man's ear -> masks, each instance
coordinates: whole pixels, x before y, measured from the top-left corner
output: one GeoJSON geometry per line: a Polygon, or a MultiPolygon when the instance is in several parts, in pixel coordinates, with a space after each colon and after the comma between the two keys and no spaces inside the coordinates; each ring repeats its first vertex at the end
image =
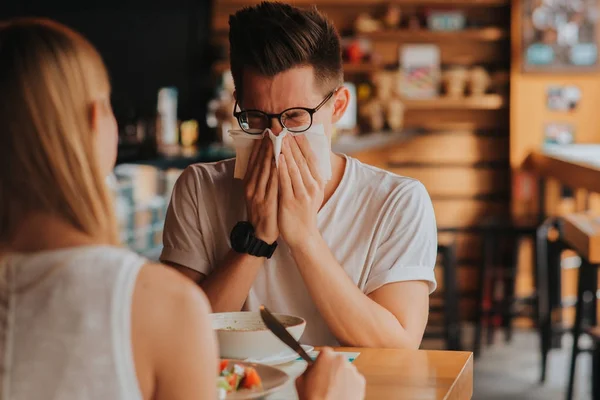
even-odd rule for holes
{"type": "Polygon", "coordinates": [[[351,99],[351,95],[348,89],[344,85],[337,90],[334,96],[334,105],[332,122],[335,124],[341,119],[349,105],[351,99]]]}

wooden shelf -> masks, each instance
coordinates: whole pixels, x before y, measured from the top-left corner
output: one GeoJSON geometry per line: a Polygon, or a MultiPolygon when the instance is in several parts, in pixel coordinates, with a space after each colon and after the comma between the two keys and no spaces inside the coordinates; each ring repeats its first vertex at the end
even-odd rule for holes
{"type": "MultiPolygon", "coordinates": [[[[351,74],[372,73],[387,69],[400,68],[397,66],[389,66],[370,63],[364,62],[366,63],[343,63],[343,69],[345,74],[351,74]]],[[[214,72],[219,74],[224,72],[230,69],[229,61],[225,60],[223,61],[219,61],[214,63],[212,68],[214,72]]],[[[495,81],[499,79],[507,82],[509,78],[507,72],[500,77],[493,80],[495,81]]]]}
{"type": "Polygon", "coordinates": [[[459,98],[441,97],[430,99],[416,100],[418,99],[402,99],[408,111],[415,110],[499,110],[506,107],[506,101],[503,96],[495,94],[489,94],[482,96],[467,96],[459,98]]]}
{"type": "Polygon", "coordinates": [[[365,33],[357,34],[357,36],[367,38],[373,40],[392,40],[402,42],[443,42],[450,41],[454,42],[459,41],[497,41],[508,38],[508,33],[505,29],[494,27],[488,27],[479,29],[467,29],[456,31],[434,31],[425,29],[415,30],[408,29],[392,30],[385,30],[369,33],[365,33]]]}
{"type": "MultiPolygon", "coordinates": [[[[416,100],[418,99],[403,99],[404,104],[408,110],[498,110],[506,107],[506,102],[503,96],[496,94],[486,94],[488,95],[474,97],[468,96],[456,98],[446,97],[441,97],[430,99],[416,100]]],[[[378,65],[365,63],[361,64],[344,64],[345,74],[377,72],[384,67],[378,65]]],[[[229,61],[218,61],[213,66],[213,71],[218,74],[223,73],[229,69],[229,61]]]]}
{"type": "MultiPolygon", "coordinates": [[[[313,6],[316,2],[319,7],[336,6],[362,6],[367,5],[371,7],[376,6],[384,6],[389,4],[410,5],[424,5],[439,6],[454,7],[458,6],[471,7],[500,6],[505,6],[510,4],[510,0],[321,0],[317,1],[313,0],[293,0],[289,2],[296,6],[313,6]]],[[[244,6],[255,5],[260,3],[264,0],[217,0],[217,4],[221,6],[244,6]]]]}
{"type": "MultiPolygon", "coordinates": [[[[373,73],[384,70],[390,71],[394,71],[399,69],[399,65],[387,65],[375,64],[367,62],[359,63],[349,63],[347,62],[343,64],[343,70],[346,75],[365,74],[373,73]]],[[[510,78],[510,73],[507,71],[496,71],[491,74],[492,85],[508,85],[510,78]]]]}
{"type": "MultiPolygon", "coordinates": [[[[376,72],[386,68],[384,67],[386,66],[366,62],[364,63],[344,63],[343,66],[344,73],[348,74],[352,74],[369,73],[376,72]]],[[[397,65],[395,69],[399,68],[397,65]]]]}

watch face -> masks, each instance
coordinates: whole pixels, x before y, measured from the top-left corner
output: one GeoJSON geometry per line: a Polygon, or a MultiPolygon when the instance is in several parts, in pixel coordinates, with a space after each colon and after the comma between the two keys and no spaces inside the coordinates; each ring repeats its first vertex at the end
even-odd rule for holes
{"type": "Polygon", "coordinates": [[[254,230],[253,226],[248,222],[239,222],[233,229],[230,236],[231,245],[234,250],[238,252],[246,252],[248,248],[250,240],[254,230]]]}

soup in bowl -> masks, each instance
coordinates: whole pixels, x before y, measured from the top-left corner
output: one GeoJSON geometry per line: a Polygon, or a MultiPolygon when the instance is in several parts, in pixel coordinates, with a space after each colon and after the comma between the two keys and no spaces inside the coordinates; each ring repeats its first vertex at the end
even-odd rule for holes
{"type": "MultiPolygon", "coordinates": [[[[258,359],[278,354],[290,349],[266,327],[262,320],[259,312],[232,312],[228,313],[212,313],[212,327],[218,338],[221,358],[225,358],[242,360],[247,359],[258,359]]],[[[306,325],[306,321],[299,317],[282,314],[273,314],[281,322],[295,339],[299,340],[304,332],[306,325]]]]}

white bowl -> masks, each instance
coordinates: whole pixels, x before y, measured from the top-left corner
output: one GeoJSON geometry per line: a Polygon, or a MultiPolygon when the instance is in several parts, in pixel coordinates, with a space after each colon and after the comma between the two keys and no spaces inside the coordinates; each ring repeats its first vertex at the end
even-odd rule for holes
{"type": "MultiPolygon", "coordinates": [[[[290,348],[279,339],[264,325],[259,312],[232,312],[230,313],[212,313],[212,327],[215,331],[219,342],[220,356],[224,358],[243,360],[248,358],[257,359],[278,354],[290,348]]],[[[298,341],[306,328],[306,321],[299,317],[281,314],[273,314],[277,319],[282,322],[290,334],[298,341]]]]}

